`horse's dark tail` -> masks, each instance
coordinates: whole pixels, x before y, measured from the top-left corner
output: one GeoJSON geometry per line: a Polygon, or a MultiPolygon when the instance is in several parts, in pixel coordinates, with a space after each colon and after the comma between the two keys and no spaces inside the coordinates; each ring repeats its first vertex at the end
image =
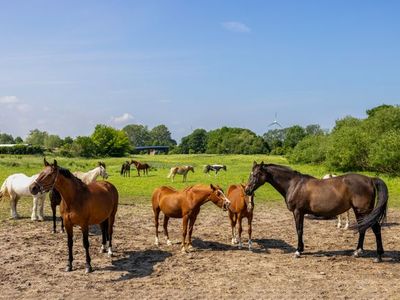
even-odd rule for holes
{"type": "Polygon", "coordinates": [[[121,168],[120,175],[123,175],[123,172],[125,168],[125,167],[124,163],[121,168]]]}
{"type": "Polygon", "coordinates": [[[377,223],[382,224],[386,218],[388,199],[388,190],[387,186],[384,181],[378,178],[373,178],[372,180],[378,195],[376,196],[378,197],[377,204],[370,214],[365,217],[360,223],[355,226],[355,229],[358,229],[360,231],[364,231],[377,223]]]}

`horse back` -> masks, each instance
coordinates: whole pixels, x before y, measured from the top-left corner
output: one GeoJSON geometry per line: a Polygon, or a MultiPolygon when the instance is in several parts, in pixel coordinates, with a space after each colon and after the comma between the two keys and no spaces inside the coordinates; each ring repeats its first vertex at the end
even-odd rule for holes
{"type": "Polygon", "coordinates": [[[228,188],[227,192],[227,196],[228,198],[231,202],[229,209],[231,211],[234,213],[247,212],[247,206],[245,200],[245,195],[243,187],[239,184],[234,184],[236,185],[230,185],[228,188]]]}
{"type": "Polygon", "coordinates": [[[185,198],[186,198],[186,192],[178,191],[170,187],[164,186],[155,189],[152,196],[152,202],[153,210],[157,209],[157,208],[161,210],[166,216],[174,218],[182,218],[183,214],[185,198]]]}

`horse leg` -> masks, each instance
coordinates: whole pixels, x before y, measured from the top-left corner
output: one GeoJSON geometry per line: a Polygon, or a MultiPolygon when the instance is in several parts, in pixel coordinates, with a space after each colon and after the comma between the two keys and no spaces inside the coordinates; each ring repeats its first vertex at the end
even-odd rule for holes
{"type": "Polygon", "coordinates": [[[241,235],[243,230],[242,225],[242,219],[243,217],[240,212],[238,218],[238,249],[241,249],[242,247],[242,242],[241,235]]]}
{"type": "Polygon", "coordinates": [[[247,218],[248,218],[248,234],[249,238],[248,243],[248,247],[251,252],[252,248],[252,221],[253,215],[251,214],[253,213],[249,214],[247,218]]]}
{"type": "Polygon", "coordinates": [[[93,271],[92,267],[91,266],[91,260],[89,252],[89,237],[88,239],[89,234],[89,230],[88,225],[84,225],[81,229],[82,229],[83,241],[83,245],[85,249],[86,257],[86,262],[85,273],[89,273],[93,271]]]}
{"type": "Polygon", "coordinates": [[[188,223],[188,215],[184,215],[182,219],[182,239],[181,248],[181,252],[186,252],[186,239],[188,223]]]}
{"type": "Polygon", "coordinates": [[[337,215],[337,228],[341,228],[341,215],[339,215],[341,214],[337,215]]]}
{"type": "Polygon", "coordinates": [[[102,233],[102,244],[101,248],[100,253],[106,253],[106,245],[108,238],[108,219],[104,221],[100,224],[100,225],[102,233]]]}
{"type": "Polygon", "coordinates": [[[159,218],[160,208],[158,207],[154,208],[153,209],[154,214],[155,228],[155,245],[158,246],[159,246],[158,228],[159,224],[159,218]]]}
{"type": "Polygon", "coordinates": [[[172,243],[169,238],[168,229],[168,225],[169,217],[165,215],[164,216],[163,226],[164,232],[165,237],[166,235],[167,245],[172,245],[172,243]]]}
{"type": "Polygon", "coordinates": [[[39,199],[39,203],[38,214],[39,221],[44,221],[44,204],[46,196],[44,193],[39,199]]]}
{"type": "Polygon", "coordinates": [[[17,212],[17,203],[20,197],[15,194],[11,194],[13,195],[10,195],[10,200],[11,214],[11,218],[14,219],[18,219],[19,217],[18,213],[17,212]]]}
{"type": "Polygon", "coordinates": [[[346,222],[344,228],[346,231],[349,227],[350,215],[350,210],[349,210],[345,213],[346,215],[346,222]]]}
{"type": "MultiPolygon", "coordinates": [[[[52,200],[53,199],[50,199],[51,201],[51,206],[53,218],[53,233],[56,233],[56,205],[52,200]]],[[[61,219],[62,221],[62,216],[61,219]]]]}
{"type": "Polygon", "coordinates": [[[115,210],[111,215],[108,220],[108,257],[112,257],[113,256],[112,245],[113,227],[115,219],[116,208],[115,210]]]}
{"type": "Polygon", "coordinates": [[[233,213],[234,212],[229,211],[229,216],[231,225],[232,235],[231,244],[234,245],[237,243],[236,232],[235,228],[236,226],[237,218],[237,214],[233,213]]]}
{"type": "Polygon", "coordinates": [[[377,250],[377,256],[374,260],[374,262],[382,262],[382,256],[384,252],[382,241],[381,232],[381,226],[379,223],[375,223],[372,227],[372,229],[374,233],[376,238],[377,250]]]}
{"type": "Polygon", "coordinates": [[[193,213],[192,217],[189,220],[189,227],[188,244],[188,250],[191,251],[193,250],[192,241],[192,235],[193,229],[197,216],[199,212],[198,210],[197,212],[193,213]]]}
{"type": "Polygon", "coordinates": [[[64,233],[65,232],[64,227],[64,221],[62,216],[60,216],[61,224],[61,231],[64,233]]]}
{"type": "Polygon", "coordinates": [[[296,210],[293,212],[294,216],[296,225],[296,229],[298,237],[298,245],[297,249],[295,253],[295,258],[300,257],[300,255],[304,250],[303,235],[304,215],[305,214],[298,210],[296,210]]]}
{"type": "MultiPolygon", "coordinates": [[[[359,235],[358,244],[356,249],[353,253],[354,258],[355,257],[359,257],[363,252],[363,247],[365,236],[365,231],[360,231],[359,229],[359,235]]],[[[362,221],[361,220],[364,216],[359,213],[354,209],[354,214],[355,212],[356,219],[358,223],[362,221]]]]}
{"type": "Polygon", "coordinates": [[[67,222],[66,225],[67,236],[68,244],[68,264],[66,268],[67,273],[68,272],[72,271],[73,253],[73,225],[69,222],[67,222]]]}
{"type": "Polygon", "coordinates": [[[32,209],[31,220],[34,221],[38,220],[37,214],[38,198],[39,197],[34,196],[33,199],[33,205],[32,209]]]}

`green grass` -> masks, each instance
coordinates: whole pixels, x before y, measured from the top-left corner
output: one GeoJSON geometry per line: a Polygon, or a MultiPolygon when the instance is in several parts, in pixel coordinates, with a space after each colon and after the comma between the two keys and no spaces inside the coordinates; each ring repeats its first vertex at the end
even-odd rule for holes
{"type": "MultiPolygon", "coordinates": [[[[102,159],[107,164],[107,171],[110,176],[108,180],[116,186],[120,195],[120,203],[126,204],[143,203],[149,203],[152,192],[157,186],[168,185],[180,189],[188,185],[199,183],[210,184],[208,183],[218,184],[225,189],[232,183],[246,183],[254,160],[287,165],[298,171],[312,175],[316,177],[321,177],[329,171],[323,166],[317,165],[289,165],[286,159],[280,156],[250,155],[159,155],[155,156],[137,155],[135,159],[149,164],[153,167],[148,176],[137,177],[136,169],[132,169],[130,178],[123,177],[119,174],[122,163],[129,158],[110,158],[102,159]],[[188,183],[182,183],[182,176],[176,175],[174,184],[167,177],[170,168],[177,165],[185,165],[187,164],[194,165],[195,173],[188,173],[188,183]],[[227,165],[227,172],[222,171],[215,177],[212,173],[210,177],[203,173],[203,165],[216,163],[227,165]]],[[[31,176],[43,170],[43,159],[39,156],[5,155],[0,155],[0,178],[1,184],[6,177],[12,174],[21,172],[31,176]]],[[[48,157],[48,160],[57,159],[59,165],[74,171],[87,171],[92,169],[97,165],[98,159],[91,159],[56,157],[48,157]]],[[[388,186],[390,195],[389,203],[390,207],[400,207],[400,192],[398,188],[400,181],[400,177],[393,177],[381,176],[388,186]]],[[[283,201],[281,196],[267,183],[256,191],[256,201],[283,201]]],[[[4,201],[0,206],[0,219],[9,214],[8,202],[4,201]]],[[[371,176],[377,175],[364,173],[371,176]]]]}

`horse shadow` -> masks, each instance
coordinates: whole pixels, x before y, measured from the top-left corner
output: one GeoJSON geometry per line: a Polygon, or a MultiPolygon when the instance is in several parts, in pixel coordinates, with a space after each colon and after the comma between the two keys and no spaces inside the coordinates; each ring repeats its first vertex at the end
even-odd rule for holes
{"type": "Polygon", "coordinates": [[[283,251],[283,253],[290,253],[295,251],[297,249],[292,246],[284,241],[279,239],[256,239],[252,241],[255,242],[262,248],[260,249],[253,248],[252,252],[265,252],[270,253],[270,249],[278,249],[283,251]]]}
{"type": "MultiPolygon", "coordinates": [[[[302,253],[302,255],[307,256],[324,257],[332,257],[337,256],[348,257],[352,257],[353,255],[354,249],[350,249],[352,250],[332,250],[324,251],[318,250],[320,251],[306,252],[302,253]]],[[[385,251],[384,255],[382,257],[383,261],[389,263],[400,263],[400,251],[385,251]]],[[[374,250],[364,250],[360,257],[361,258],[375,258],[376,256],[376,251],[374,250]]]]}
{"type": "Polygon", "coordinates": [[[235,250],[238,248],[233,246],[232,245],[219,243],[220,242],[202,240],[198,238],[194,238],[192,241],[192,244],[194,248],[203,250],[220,251],[235,250]]]}
{"type": "Polygon", "coordinates": [[[157,263],[165,261],[169,257],[173,255],[168,252],[160,250],[146,250],[144,251],[128,251],[123,253],[123,257],[112,261],[112,266],[106,267],[105,270],[114,271],[122,271],[127,273],[120,276],[121,277],[112,281],[122,281],[129,280],[135,278],[140,278],[145,277],[151,275],[154,271],[154,267],[157,263]]]}

